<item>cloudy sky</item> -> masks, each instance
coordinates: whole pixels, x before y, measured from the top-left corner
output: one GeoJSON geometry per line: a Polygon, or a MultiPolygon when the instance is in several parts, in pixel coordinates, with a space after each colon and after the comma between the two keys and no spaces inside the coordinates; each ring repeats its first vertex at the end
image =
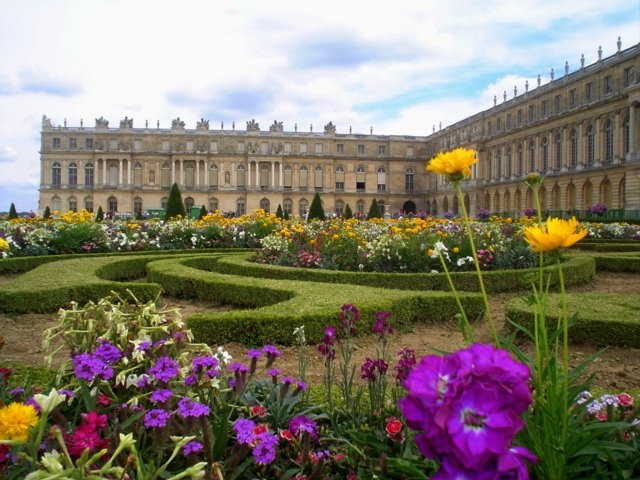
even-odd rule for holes
{"type": "Polygon", "coordinates": [[[255,119],[265,129],[275,120],[283,121],[285,130],[319,130],[331,120],[340,132],[368,133],[424,135],[491,107],[496,94],[500,102],[505,89],[510,99],[516,86],[522,94],[527,79],[532,89],[539,74],[547,84],[552,67],[559,77],[567,60],[571,72],[579,68],[581,53],[589,64],[595,62],[600,45],[605,57],[615,53],[620,35],[623,50],[640,42],[640,2],[636,0],[492,0],[334,1],[307,2],[283,0],[260,1],[66,0],[3,0],[0,4],[0,211],[7,210],[13,201],[20,212],[38,208],[40,126],[43,113],[57,124],[93,126],[96,117],[104,116],[115,127],[124,116],[134,119],[134,127],[144,127],[145,121],[168,129],[173,118],[180,117],[192,129],[201,117],[209,119],[213,128],[234,123],[244,130],[247,120],[255,119]]]}

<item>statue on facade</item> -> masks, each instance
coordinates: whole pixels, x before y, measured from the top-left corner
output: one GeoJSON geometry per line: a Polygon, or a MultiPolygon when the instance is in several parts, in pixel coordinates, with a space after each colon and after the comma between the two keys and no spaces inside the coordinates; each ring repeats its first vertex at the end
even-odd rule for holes
{"type": "Polygon", "coordinates": [[[95,121],[95,127],[98,128],[108,128],[109,126],[109,121],[105,119],[101,116],[100,118],[96,118],[95,121]]]}
{"type": "Polygon", "coordinates": [[[272,132],[283,132],[283,121],[279,122],[275,120],[274,120],[273,124],[269,127],[269,131],[272,132]]]}
{"type": "Polygon", "coordinates": [[[324,126],[324,134],[327,135],[334,135],[336,132],[336,128],[334,124],[331,121],[324,126]]]}
{"type": "Polygon", "coordinates": [[[247,121],[246,124],[246,130],[251,132],[260,131],[259,125],[255,120],[255,119],[250,120],[252,121],[247,121]]]}
{"type": "Polygon", "coordinates": [[[132,117],[130,120],[126,115],[124,119],[120,121],[120,129],[132,129],[133,127],[133,121],[132,117]]]}
{"type": "Polygon", "coordinates": [[[208,118],[206,121],[204,118],[201,118],[200,121],[197,122],[197,129],[200,130],[209,130],[209,122],[208,118]]]}
{"type": "Polygon", "coordinates": [[[50,118],[49,118],[45,115],[43,115],[42,118],[42,130],[51,130],[53,127],[50,118]]]}
{"type": "Polygon", "coordinates": [[[178,117],[172,120],[172,129],[184,129],[186,124],[184,124],[186,123],[179,118],[181,117],[178,117]]]}

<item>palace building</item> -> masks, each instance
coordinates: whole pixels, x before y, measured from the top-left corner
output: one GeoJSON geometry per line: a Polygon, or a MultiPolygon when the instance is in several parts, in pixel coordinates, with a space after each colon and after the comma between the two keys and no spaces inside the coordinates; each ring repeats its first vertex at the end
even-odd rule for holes
{"type": "Polygon", "coordinates": [[[460,147],[477,149],[479,160],[470,179],[463,181],[464,203],[471,215],[481,209],[517,217],[534,204],[532,192],[522,182],[527,173],[537,172],[546,177],[541,192],[542,209],[554,212],[585,211],[598,201],[623,215],[640,217],[640,44],[623,50],[619,39],[617,52],[604,59],[600,48],[597,62],[586,66],[583,55],[579,69],[570,73],[568,62],[561,73],[550,72],[550,81],[543,85],[539,76],[537,84],[494,99],[493,107],[425,136],[367,134],[339,133],[331,121],[320,131],[285,130],[282,122],[275,121],[264,131],[255,120],[247,121],[245,130],[232,127],[210,128],[209,120],[201,119],[192,130],[179,118],[174,119],[170,128],[161,128],[160,124],[137,127],[127,116],[113,129],[105,118],[97,118],[93,127],[54,126],[49,118],[43,116],[41,138],[41,177],[39,207],[60,211],[102,208],[106,212],[131,215],[165,207],[172,184],[177,182],[187,209],[203,205],[208,209],[241,214],[261,208],[274,213],[279,204],[292,215],[304,216],[316,191],[320,193],[326,211],[341,215],[347,203],[355,213],[366,214],[374,199],[383,213],[458,214],[459,206],[455,192],[443,177],[426,172],[425,163],[438,152],[460,147]]]}

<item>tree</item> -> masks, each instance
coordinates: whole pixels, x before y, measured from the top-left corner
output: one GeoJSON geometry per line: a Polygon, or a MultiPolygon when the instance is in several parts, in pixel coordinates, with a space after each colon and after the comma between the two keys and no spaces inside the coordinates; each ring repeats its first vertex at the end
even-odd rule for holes
{"type": "Polygon", "coordinates": [[[283,209],[282,208],[280,204],[279,203],[276,212],[276,214],[275,214],[277,218],[283,219],[284,217],[283,209]]]}
{"type": "Polygon", "coordinates": [[[289,214],[287,210],[284,210],[283,213],[283,219],[287,221],[291,219],[290,218],[289,214]]]}
{"type": "Polygon", "coordinates": [[[318,192],[316,192],[311,203],[308,214],[307,220],[310,221],[314,219],[325,220],[325,214],[323,209],[322,202],[320,196],[318,192]]]}
{"type": "Polygon", "coordinates": [[[179,217],[183,218],[186,217],[186,212],[177,183],[174,183],[171,188],[170,194],[167,203],[165,221],[169,221],[173,219],[177,219],[179,217]]]}
{"type": "Polygon", "coordinates": [[[43,216],[43,219],[46,220],[50,219],[51,218],[51,214],[50,207],[48,206],[46,206],[43,216]]]}
{"type": "Polygon", "coordinates": [[[205,206],[203,205],[202,204],[198,218],[198,220],[200,220],[208,214],[208,212],[205,206]]]}
{"type": "Polygon", "coordinates": [[[381,218],[380,210],[379,209],[378,204],[375,198],[372,201],[369,211],[366,218],[368,220],[375,218],[381,218]]]}
{"type": "Polygon", "coordinates": [[[10,208],[8,216],[8,220],[16,219],[18,218],[18,214],[17,213],[16,208],[13,202],[12,202],[10,206],[10,208]]]}
{"type": "Polygon", "coordinates": [[[353,218],[353,213],[349,204],[347,203],[344,209],[343,214],[343,219],[349,219],[353,218]]]}

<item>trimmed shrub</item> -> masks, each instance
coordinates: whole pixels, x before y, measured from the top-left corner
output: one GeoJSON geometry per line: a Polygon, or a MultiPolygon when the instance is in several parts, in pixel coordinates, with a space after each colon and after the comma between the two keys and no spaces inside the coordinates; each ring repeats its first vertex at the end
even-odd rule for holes
{"type": "Polygon", "coordinates": [[[375,218],[381,218],[381,215],[378,204],[375,198],[374,198],[370,206],[366,219],[369,220],[375,218]]]}
{"type": "Polygon", "coordinates": [[[169,221],[173,219],[186,217],[186,212],[184,204],[183,205],[181,194],[177,183],[174,183],[171,188],[167,204],[166,210],[165,221],[169,221]]]}
{"type": "Polygon", "coordinates": [[[308,222],[314,219],[325,220],[325,214],[320,196],[318,192],[316,192],[312,200],[309,210],[307,218],[308,222]]]}

